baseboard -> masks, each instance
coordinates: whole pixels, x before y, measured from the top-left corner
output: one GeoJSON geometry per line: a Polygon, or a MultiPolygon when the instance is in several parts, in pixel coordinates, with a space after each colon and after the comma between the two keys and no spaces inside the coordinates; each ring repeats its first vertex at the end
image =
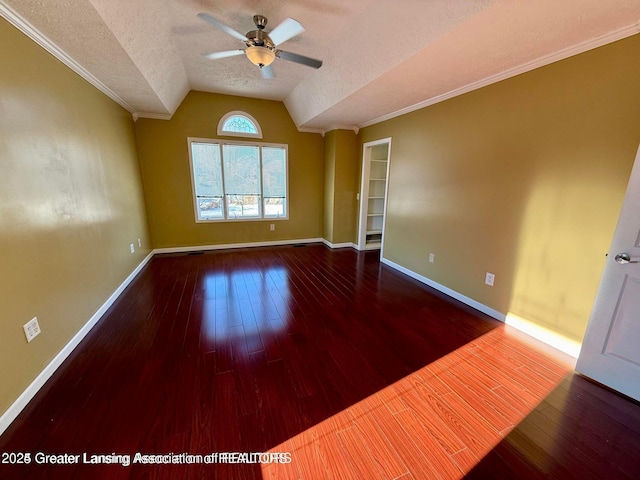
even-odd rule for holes
{"type": "Polygon", "coordinates": [[[176,247],[171,247],[157,248],[153,250],[152,254],[180,253],[184,253],[200,251],[231,249],[255,247],[273,246],[292,245],[311,243],[322,243],[324,239],[320,238],[309,238],[305,239],[299,239],[283,240],[256,242],[225,244],[203,245],[176,247]]]}
{"type": "Polygon", "coordinates": [[[351,242],[336,243],[332,243],[323,238],[307,238],[305,239],[297,239],[270,241],[237,243],[229,244],[200,245],[190,246],[157,248],[153,250],[152,254],[183,253],[217,250],[245,248],[257,247],[295,245],[311,243],[322,243],[332,249],[345,248],[356,248],[355,244],[351,242]]]}
{"type": "Polygon", "coordinates": [[[578,358],[580,352],[581,344],[576,341],[551,330],[545,328],[511,313],[505,314],[493,309],[436,282],[406,268],[387,259],[383,258],[381,262],[449,296],[475,309],[507,324],[533,338],[574,358],[578,358]]]}
{"type": "Polygon", "coordinates": [[[578,358],[581,348],[581,343],[523,318],[511,313],[506,315],[505,323],[530,336],[576,359],[578,358]]]}
{"type": "Polygon", "coordinates": [[[369,245],[362,247],[356,244],[353,244],[353,248],[354,248],[359,251],[363,252],[372,251],[381,251],[381,245],[369,245]]]}
{"type": "Polygon", "coordinates": [[[505,314],[489,307],[474,300],[434,281],[385,258],[381,258],[381,263],[389,266],[451,297],[491,317],[504,322],[506,317],[505,314]]]}
{"type": "Polygon", "coordinates": [[[327,240],[323,238],[322,241],[325,245],[332,249],[345,248],[352,248],[356,249],[356,245],[354,243],[350,242],[336,243],[332,243],[327,240]]]}
{"type": "Polygon", "coordinates": [[[154,256],[152,251],[147,256],[120,285],[94,314],[87,322],[42,371],[9,408],[0,417],[0,436],[3,433],[33,398],[82,340],[97,323],[128,285],[132,282],[135,277],[150,260],[154,256]]]}

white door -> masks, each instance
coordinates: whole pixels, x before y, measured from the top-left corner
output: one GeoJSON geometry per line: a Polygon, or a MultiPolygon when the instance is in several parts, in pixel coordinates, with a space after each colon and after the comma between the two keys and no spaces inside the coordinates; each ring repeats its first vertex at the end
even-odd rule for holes
{"type": "Polygon", "coordinates": [[[636,400],[640,400],[640,149],[637,154],[621,212],[609,252],[601,282],[576,368],[579,372],[636,400]]]}

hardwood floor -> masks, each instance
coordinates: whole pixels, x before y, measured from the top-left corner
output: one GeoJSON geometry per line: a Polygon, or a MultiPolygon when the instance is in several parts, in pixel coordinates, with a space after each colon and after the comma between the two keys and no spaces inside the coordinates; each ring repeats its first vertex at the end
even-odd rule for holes
{"type": "Polygon", "coordinates": [[[0,439],[0,452],[30,453],[30,465],[0,464],[0,479],[180,479],[184,478],[253,479],[282,478],[328,479],[535,478],[640,478],[640,406],[573,374],[570,361],[496,321],[460,305],[377,262],[377,252],[361,253],[348,249],[332,251],[321,245],[208,252],[200,255],[162,255],[154,258],[0,439]],[[191,464],[131,463],[137,453],[166,456],[158,460],[197,461],[191,464]],[[51,456],[42,462],[41,453],[80,455],[78,464],[56,464],[51,456]],[[204,464],[216,453],[221,462],[227,451],[241,454],[230,459],[255,462],[204,464]],[[256,463],[254,452],[266,452],[261,459],[273,458],[290,463],[256,463]],[[83,454],[102,461],[98,464],[83,463],[83,454]]]}

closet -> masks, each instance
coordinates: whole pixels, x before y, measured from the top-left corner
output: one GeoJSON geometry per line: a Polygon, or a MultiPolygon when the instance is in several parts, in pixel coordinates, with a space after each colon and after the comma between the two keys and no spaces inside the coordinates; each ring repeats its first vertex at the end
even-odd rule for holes
{"type": "Polygon", "coordinates": [[[391,137],[363,144],[363,153],[362,178],[360,193],[360,216],[358,242],[358,250],[380,249],[382,245],[387,199],[391,137]]]}

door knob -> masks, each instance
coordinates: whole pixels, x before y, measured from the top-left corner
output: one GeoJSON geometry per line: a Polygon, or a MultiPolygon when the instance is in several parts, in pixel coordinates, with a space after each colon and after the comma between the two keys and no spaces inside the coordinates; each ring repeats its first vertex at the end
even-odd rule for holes
{"type": "Polygon", "coordinates": [[[626,253],[620,253],[615,256],[615,261],[620,264],[640,263],[640,258],[632,258],[626,253]]]}

